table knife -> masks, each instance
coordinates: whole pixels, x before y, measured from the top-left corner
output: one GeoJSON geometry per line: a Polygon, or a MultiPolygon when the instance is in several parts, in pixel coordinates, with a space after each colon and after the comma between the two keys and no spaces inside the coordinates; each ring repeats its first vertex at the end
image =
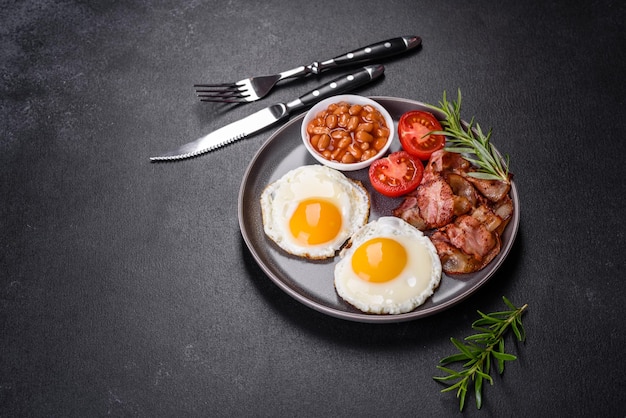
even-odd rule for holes
{"type": "Polygon", "coordinates": [[[331,96],[354,89],[379,77],[384,73],[384,65],[376,65],[372,66],[366,66],[354,72],[337,78],[313,90],[290,102],[274,104],[235,122],[229,124],[185,145],[156,157],[150,157],[151,162],[179,160],[197,156],[216,149],[251,135],[286,119],[292,114],[331,96]]]}

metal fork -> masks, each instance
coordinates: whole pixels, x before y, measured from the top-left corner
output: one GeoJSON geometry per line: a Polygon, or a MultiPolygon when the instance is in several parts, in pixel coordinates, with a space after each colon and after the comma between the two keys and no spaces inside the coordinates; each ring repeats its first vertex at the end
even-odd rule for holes
{"type": "Polygon", "coordinates": [[[421,38],[417,36],[405,36],[390,39],[361,48],[322,62],[316,61],[311,64],[295,68],[275,75],[259,76],[245,79],[232,83],[206,84],[198,84],[194,85],[197,94],[201,101],[210,102],[242,103],[256,101],[266,96],[279,81],[297,77],[305,77],[311,74],[317,74],[329,69],[380,59],[411,50],[421,44],[421,38]]]}

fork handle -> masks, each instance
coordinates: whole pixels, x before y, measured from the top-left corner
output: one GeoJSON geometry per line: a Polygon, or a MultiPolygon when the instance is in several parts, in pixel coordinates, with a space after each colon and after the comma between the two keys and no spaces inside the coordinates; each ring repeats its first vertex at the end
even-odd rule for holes
{"type": "Polygon", "coordinates": [[[403,36],[372,44],[341,55],[331,59],[322,62],[316,61],[308,65],[299,67],[283,72],[279,74],[279,81],[291,78],[304,77],[314,74],[318,74],[326,70],[339,67],[351,65],[361,62],[370,61],[387,57],[411,50],[421,45],[421,38],[417,36],[403,36]]]}
{"type": "Polygon", "coordinates": [[[290,113],[312,105],[326,98],[354,89],[371,81],[381,76],[384,72],[384,65],[375,65],[373,66],[366,66],[355,72],[337,78],[301,96],[297,99],[285,105],[290,113]]]}
{"type": "Polygon", "coordinates": [[[325,70],[341,66],[351,65],[360,62],[380,59],[408,51],[421,45],[421,38],[417,36],[404,36],[390,39],[363,47],[320,63],[314,63],[311,69],[313,73],[318,73],[325,70]]]}

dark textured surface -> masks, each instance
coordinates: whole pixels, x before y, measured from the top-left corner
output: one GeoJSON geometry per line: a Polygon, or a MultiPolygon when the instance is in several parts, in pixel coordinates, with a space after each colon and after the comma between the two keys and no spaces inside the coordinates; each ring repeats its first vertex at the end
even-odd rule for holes
{"type": "Polygon", "coordinates": [[[313,1],[162,2],[3,1],[0,17],[0,375],[0,416],[328,416],[333,415],[440,416],[457,414],[458,406],[452,394],[439,394],[440,386],[432,380],[438,359],[454,352],[448,338],[466,336],[477,311],[501,310],[501,295],[530,306],[525,318],[528,337],[526,344],[509,343],[509,350],[520,357],[485,392],[484,408],[478,413],[469,398],[467,416],[625,416],[623,348],[626,343],[624,264],[625,156],[625,8],[622,1],[466,1],[367,1],[329,5],[313,1]],[[337,73],[285,85],[260,102],[232,108],[196,102],[193,83],[232,80],[291,68],[391,37],[416,34],[423,38],[421,51],[386,62],[385,79],[361,90],[364,95],[395,96],[436,103],[444,90],[464,92],[464,116],[494,129],[493,142],[510,157],[521,200],[521,228],[510,257],[491,282],[463,303],[441,314],[402,324],[375,325],[354,323],[327,317],[299,304],[277,288],[254,262],[238,231],[237,196],[243,172],[259,146],[271,135],[271,130],[199,158],[172,164],[150,164],[148,157],[190,140],[271,103],[294,98],[337,73]]]}

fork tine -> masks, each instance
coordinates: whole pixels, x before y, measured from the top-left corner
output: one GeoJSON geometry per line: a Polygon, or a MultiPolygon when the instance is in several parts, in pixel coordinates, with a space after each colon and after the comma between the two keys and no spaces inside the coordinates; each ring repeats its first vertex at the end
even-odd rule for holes
{"type": "Polygon", "coordinates": [[[246,101],[245,99],[250,96],[239,89],[242,87],[234,84],[210,84],[194,85],[198,88],[196,92],[201,101],[210,102],[220,102],[241,103],[246,101]]]}
{"type": "Polygon", "coordinates": [[[199,95],[206,95],[227,96],[233,96],[240,95],[243,93],[239,90],[235,89],[224,90],[216,89],[199,89],[195,91],[199,95]]]}
{"type": "Polygon", "coordinates": [[[239,87],[237,84],[227,83],[218,83],[216,84],[194,84],[195,89],[196,88],[200,88],[219,89],[235,89],[239,87]]]}
{"type": "Polygon", "coordinates": [[[200,83],[194,84],[194,87],[235,87],[239,85],[239,82],[224,82],[222,83],[200,83]]]}
{"type": "Polygon", "coordinates": [[[207,88],[200,88],[195,90],[198,93],[214,93],[221,94],[219,93],[225,94],[229,94],[233,93],[234,94],[240,91],[237,89],[227,89],[207,88]]]}
{"type": "Polygon", "coordinates": [[[249,95],[238,92],[232,91],[234,92],[203,92],[197,94],[201,101],[225,101],[223,102],[232,101],[244,101],[249,95]]]}
{"type": "Polygon", "coordinates": [[[240,87],[236,85],[228,84],[222,85],[196,85],[196,93],[214,93],[220,95],[225,95],[236,94],[240,92],[240,87]]]}
{"type": "Polygon", "coordinates": [[[210,102],[231,103],[244,103],[246,102],[245,98],[233,98],[214,96],[199,96],[201,102],[210,102]]]}

